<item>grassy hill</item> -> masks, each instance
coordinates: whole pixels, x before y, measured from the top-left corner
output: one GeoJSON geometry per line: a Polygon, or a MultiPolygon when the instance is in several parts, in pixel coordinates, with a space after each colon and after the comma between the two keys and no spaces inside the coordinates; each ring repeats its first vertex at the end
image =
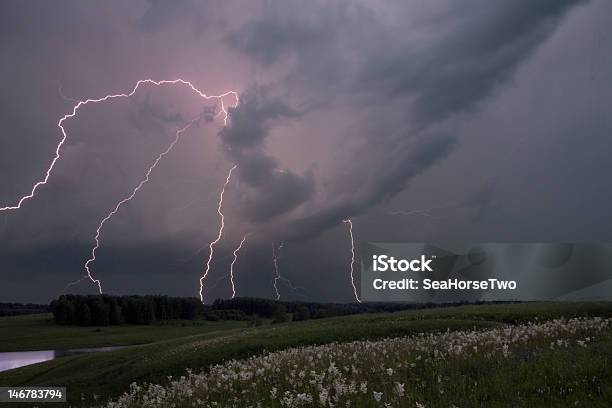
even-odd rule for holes
{"type": "MultiPolygon", "coordinates": [[[[545,320],[558,317],[585,316],[612,317],[612,302],[593,302],[589,303],[540,303],[468,306],[379,314],[368,314],[248,328],[225,323],[211,323],[201,326],[123,326],[102,329],[110,332],[96,332],[94,328],[64,327],[48,327],[33,319],[29,327],[27,319],[13,321],[12,329],[7,329],[6,318],[0,319],[0,335],[11,333],[7,344],[15,346],[20,338],[30,349],[53,348],[48,346],[54,344],[69,348],[87,346],[130,344],[146,341],[150,343],[111,352],[72,356],[0,373],[0,386],[34,385],[67,385],[69,400],[74,404],[92,405],[95,394],[98,400],[116,396],[127,390],[132,382],[167,382],[167,376],[183,376],[187,368],[199,371],[232,359],[242,359],[268,351],[282,350],[293,347],[359,340],[406,336],[418,333],[465,329],[481,329],[536,320],[545,320]],[[64,330],[82,330],[89,335],[79,338],[76,331],[54,340],[64,330]]],[[[6,337],[0,341],[4,345],[6,337]]]]}
{"type": "Polygon", "coordinates": [[[242,328],[246,328],[246,322],[232,321],[211,322],[203,321],[177,321],[153,325],[128,325],[96,327],[90,327],[59,325],[53,323],[51,313],[42,314],[6,317],[0,317],[0,352],[44,350],[51,350],[143,344],[180,337],[198,334],[242,328]]]}

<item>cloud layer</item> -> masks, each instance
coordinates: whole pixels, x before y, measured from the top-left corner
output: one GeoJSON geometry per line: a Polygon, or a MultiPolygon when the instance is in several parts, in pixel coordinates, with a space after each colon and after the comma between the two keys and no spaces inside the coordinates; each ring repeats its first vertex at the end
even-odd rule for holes
{"type": "MultiPolygon", "coordinates": [[[[0,76],[8,78],[0,110],[0,203],[13,203],[45,170],[58,139],[57,121],[72,105],[65,97],[94,97],[131,88],[139,78],[188,79],[212,94],[232,89],[240,92],[240,105],[229,109],[231,121],[203,120],[192,128],[153,174],[151,182],[105,229],[96,272],[117,293],[166,291],[193,295],[208,245],[218,231],[217,198],[228,168],[238,166],[227,192],[225,207],[227,229],[213,264],[210,297],[227,296],[228,256],[246,232],[250,234],[240,271],[240,294],[271,296],[271,243],[286,242],[280,269],[315,300],[351,300],[346,273],[347,235],[342,219],[353,218],[359,242],[438,239],[518,241],[610,240],[606,204],[612,196],[607,180],[610,168],[606,152],[612,92],[603,85],[612,66],[609,29],[610,4],[603,0],[530,0],[401,2],[321,1],[270,1],[206,3],[191,0],[118,2],[90,5],[64,0],[51,5],[5,1],[0,6],[0,76]]],[[[130,99],[88,107],[66,125],[70,136],[48,186],[20,212],[0,215],[0,280],[13,283],[0,291],[0,300],[34,300],[52,298],[66,283],[79,277],[99,219],[138,182],[152,161],[188,120],[217,108],[180,87],[147,87],[130,99]],[[42,283],[35,291],[24,282],[34,277],[42,283]]],[[[283,287],[286,297],[304,297],[283,287]]]]}

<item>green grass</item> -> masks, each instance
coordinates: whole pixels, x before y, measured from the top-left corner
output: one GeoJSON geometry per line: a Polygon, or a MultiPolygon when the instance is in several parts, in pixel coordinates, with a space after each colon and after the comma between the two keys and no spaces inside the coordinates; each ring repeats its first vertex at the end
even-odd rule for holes
{"type": "Polygon", "coordinates": [[[129,325],[98,327],[61,326],[53,323],[51,313],[0,318],[0,352],[67,349],[124,345],[143,344],[198,334],[246,327],[246,323],[233,321],[217,322],[172,322],[162,325],[129,325]]]}
{"type": "Polygon", "coordinates": [[[68,398],[74,404],[80,404],[81,393],[85,395],[84,405],[92,404],[91,395],[96,394],[105,399],[116,396],[127,389],[131,381],[164,383],[169,375],[179,376],[184,374],[186,368],[198,370],[232,359],[239,359],[262,353],[292,347],[333,342],[403,336],[422,332],[493,327],[501,324],[531,320],[537,317],[541,320],[563,316],[612,316],[612,303],[595,302],[591,303],[542,303],[470,306],[402,312],[391,314],[374,314],[343,317],[232,330],[228,327],[216,330],[212,327],[133,326],[119,327],[103,335],[90,328],[49,327],[32,317],[33,327],[29,327],[26,319],[13,325],[14,332],[8,342],[2,337],[1,343],[16,346],[21,338],[26,345],[62,344],[71,348],[90,340],[90,345],[128,344],[149,341],[153,343],[110,352],[72,356],[0,373],[0,386],[34,385],[64,385],[68,387],[68,398]],[[45,337],[60,336],[57,340],[32,339],[28,336],[43,336],[35,327],[42,328],[45,337]],[[61,334],[65,329],[72,334],[61,334]],[[75,338],[81,334],[85,339],[75,338]]]}
{"type": "Polygon", "coordinates": [[[199,406],[214,406],[224,407],[260,405],[267,408],[281,408],[294,405],[283,404],[282,399],[306,395],[314,397],[313,403],[297,406],[317,406],[316,400],[326,392],[339,398],[334,406],[345,407],[347,402],[358,408],[382,408],[384,402],[395,408],[434,407],[563,407],[573,406],[612,407],[612,330],[608,328],[600,331],[594,327],[580,329],[581,322],[565,322],[548,331],[531,331],[532,326],[522,326],[520,340],[513,341],[514,333],[504,333],[505,329],[491,335],[470,333],[447,337],[429,337],[405,340],[383,340],[376,343],[359,342],[284,351],[262,358],[256,358],[218,368],[212,373],[196,376],[173,385],[166,385],[165,393],[154,390],[137,394],[131,403],[123,404],[124,408],[140,407],[143,396],[159,399],[158,407],[191,408],[194,401],[203,401],[199,406]],[[382,402],[376,402],[373,397],[374,392],[382,393],[382,402]],[[336,389],[347,391],[351,385],[356,392],[337,394],[336,389]],[[558,338],[563,340],[562,346],[550,347],[558,338]],[[402,384],[404,395],[398,395],[398,384],[402,384]],[[457,345],[464,345],[464,349],[457,351],[457,345]],[[589,341],[579,345],[588,335],[589,341]],[[358,391],[364,383],[367,389],[358,391]],[[271,390],[276,390],[276,396],[271,396],[271,390]]]}
{"type": "Polygon", "coordinates": [[[612,333],[607,332],[605,337],[601,337],[584,349],[574,344],[567,349],[533,352],[533,345],[524,348],[521,358],[514,357],[503,360],[468,359],[459,364],[449,363],[432,367],[430,373],[444,373],[447,377],[447,395],[441,395],[435,382],[427,385],[421,391],[424,399],[434,402],[428,406],[443,406],[451,400],[460,407],[481,406],[496,408],[507,407],[512,400],[512,406],[539,407],[557,407],[582,406],[608,408],[612,405],[612,333]]]}
{"type": "Polygon", "coordinates": [[[404,318],[415,319],[449,318],[454,319],[467,319],[493,321],[514,324],[538,320],[542,321],[562,317],[586,317],[591,316],[612,317],[612,302],[533,302],[531,303],[496,304],[469,305],[457,307],[438,308],[419,310],[402,314],[404,318]]]}
{"type": "MultiPolygon", "coordinates": [[[[596,340],[582,348],[572,341],[569,347],[550,349],[549,344],[552,339],[536,339],[516,347],[509,357],[486,358],[484,354],[451,357],[418,362],[415,368],[404,374],[403,381],[410,392],[410,398],[404,403],[392,406],[399,408],[415,406],[415,400],[425,404],[428,408],[437,407],[483,407],[494,408],[517,407],[595,407],[608,408],[612,406],[612,332],[608,330],[596,336],[596,340]]],[[[380,406],[371,402],[357,405],[361,407],[376,407],[380,406]]],[[[336,363],[341,366],[342,361],[336,363]]]]}

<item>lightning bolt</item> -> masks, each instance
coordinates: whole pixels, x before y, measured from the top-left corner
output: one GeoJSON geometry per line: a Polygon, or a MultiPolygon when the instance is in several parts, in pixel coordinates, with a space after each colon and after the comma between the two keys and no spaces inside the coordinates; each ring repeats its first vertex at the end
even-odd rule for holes
{"type": "Polygon", "coordinates": [[[230,269],[230,279],[232,290],[232,299],[235,298],[236,293],[234,279],[234,266],[238,258],[238,253],[242,248],[246,240],[248,234],[245,234],[241,241],[239,245],[233,252],[233,261],[231,262],[230,269]]]}
{"type": "Polygon", "coordinates": [[[289,288],[292,291],[298,295],[308,299],[310,298],[307,293],[307,291],[305,288],[298,286],[294,286],[291,281],[287,278],[280,275],[279,279],[284,282],[289,288]]]}
{"type": "MultiPolygon", "coordinates": [[[[281,276],[279,272],[278,261],[278,254],[274,242],[272,244],[272,253],[273,261],[275,272],[275,276],[273,280],[273,286],[275,290],[276,296],[276,300],[279,300],[281,295],[280,294],[277,283],[280,278],[281,280],[281,276]]],[[[278,248],[278,252],[282,248],[284,244],[282,243],[281,243],[278,248]]]]}
{"type": "Polygon", "coordinates": [[[77,281],[69,284],[64,288],[64,292],[69,287],[87,278],[98,287],[99,294],[102,294],[102,288],[101,281],[93,277],[90,265],[96,261],[96,253],[100,246],[100,242],[102,231],[105,225],[120,209],[123,205],[132,200],[145,184],[149,182],[151,173],[157,166],[162,159],[171,152],[178,142],[182,134],[201,118],[199,115],[198,117],[190,121],[187,125],[180,129],[175,133],[175,137],[165,150],[161,152],[146,172],[144,177],[136,186],[128,196],[119,201],[116,205],[100,222],[96,230],[95,239],[95,245],[91,251],[91,256],[84,265],[86,275],[77,281]]]}
{"type": "Polygon", "coordinates": [[[348,230],[350,238],[351,246],[351,254],[350,273],[351,283],[353,290],[355,298],[359,304],[361,301],[358,295],[357,290],[354,279],[354,272],[355,254],[355,250],[353,232],[353,225],[351,219],[346,219],[342,221],[348,225],[348,230]]]}
{"type": "MultiPolygon", "coordinates": [[[[149,78],[139,80],[129,92],[113,94],[108,94],[102,97],[79,100],[65,97],[60,89],[60,93],[65,100],[76,102],[70,111],[58,120],[57,125],[60,130],[61,136],[55,149],[55,153],[41,180],[34,183],[29,193],[21,197],[16,204],[0,207],[0,212],[20,209],[25,202],[35,197],[39,189],[48,183],[56,164],[61,157],[61,151],[68,138],[68,134],[63,124],[69,119],[76,117],[79,110],[85,105],[99,103],[121,98],[128,98],[134,95],[142,85],[185,85],[204,100],[215,99],[219,100],[220,110],[216,117],[222,114],[225,127],[229,117],[229,113],[225,106],[224,98],[230,96],[235,97],[234,108],[239,104],[238,92],[230,91],[217,95],[208,95],[197,88],[190,82],[182,79],[166,80],[157,81],[149,78]]],[[[90,266],[96,259],[96,252],[100,246],[100,240],[103,227],[120,209],[123,205],[133,199],[141,188],[149,181],[151,173],[162,159],[170,153],[180,138],[181,134],[195,123],[196,118],[187,125],[178,130],[172,143],[157,158],[149,168],[144,177],[132,191],[130,195],[119,201],[113,210],[108,213],[101,221],[96,229],[95,244],[91,252],[91,256],[84,265],[87,275],[75,282],[69,284],[66,288],[87,278],[98,287],[98,291],[102,294],[102,285],[100,280],[93,277],[90,266]]],[[[210,271],[215,245],[221,240],[225,224],[222,209],[225,190],[230,181],[233,170],[238,166],[234,165],[229,171],[224,184],[221,190],[217,209],[220,219],[220,224],[217,237],[209,243],[209,255],[204,273],[200,278],[200,300],[204,302],[203,295],[204,282],[210,271]]],[[[355,254],[351,220],[347,219],[342,221],[348,224],[351,243],[351,259],[350,270],[351,282],[356,300],[360,302],[354,280],[354,272],[355,254]]],[[[279,280],[284,280],[292,287],[291,282],[279,274],[277,250],[273,242],[272,247],[275,272],[274,285],[277,300],[281,298],[277,284],[279,280]]],[[[246,241],[246,234],[240,244],[233,252],[234,258],[230,267],[230,276],[234,298],[235,290],[233,268],[238,257],[238,253],[246,241]]],[[[282,242],[278,249],[279,250],[283,247],[282,242]]]]}
{"type": "Polygon", "coordinates": [[[199,282],[200,288],[199,292],[201,301],[204,302],[203,294],[204,282],[210,270],[211,266],[211,262],[213,257],[214,251],[214,246],[219,242],[222,237],[225,224],[224,223],[224,215],[222,211],[223,202],[223,198],[226,188],[230,181],[232,173],[237,167],[235,164],[229,171],[224,184],[221,190],[218,203],[217,212],[220,218],[220,223],[218,232],[217,236],[214,240],[209,243],[209,256],[206,264],[206,268],[204,274],[200,277],[199,282]]]}
{"type": "Polygon", "coordinates": [[[281,276],[278,263],[280,259],[280,250],[284,247],[284,243],[281,243],[276,249],[274,242],[272,244],[272,256],[274,267],[275,274],[272,280],[273,286],[275,290],[276,300],[280,300],[280,292],[278,286],[278,280],[285,282],[285,283],[289,289],[298,295],[306,298],[310,297],[306,294],[307,290],[302,287],[294,286],[288,278],[281,276]]]}
{"type": "Polygon", "coordinates": [[[234,108],[239,104],[238,92],[232,91],[228,91],[219,95],[208,95],[197,88],[190,82],[179,78],[180,79],[158,81],[151,79],[146,79],[138,80],[130,92],[106,95],[100,98],[80,100],[73,106],[71,111],[58,120],[57,126],[60,130],[61,136],[60,140],[55,149],[55,153],[42,179],[36,182],[32,187],[29,193],[21,197],[16,204],[0,207],[0,212],[15,210],[20,209],[25,202],[33,198],[36,194],[39,188],[47,184],[56,164],[61,156],[61,150],[68,137],[67,132],[64,127],[64,122],[69,119],[76,117],[80,108],[86,105],[98,103],[121,98],[128,98],[134,95],[142,85],[148,84],[156,86],[165,85],[182,85],[186,86],[199,96],[205,100],[216,99],[220,101],[221,111],[220,113],[224,115],[224,125],[227,125],[228,116],[228,112],[222,99],[232,95],[235,99],[234,108]]]}

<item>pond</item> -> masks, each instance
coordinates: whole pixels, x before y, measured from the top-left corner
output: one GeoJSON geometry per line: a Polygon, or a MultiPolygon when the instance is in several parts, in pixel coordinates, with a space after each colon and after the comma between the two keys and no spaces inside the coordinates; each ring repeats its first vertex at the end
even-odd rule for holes
{"type": "Polygon", "coordinates": [[[51,360],[61,357],[86,353],[111,351],[123,348],[124,346],[112,346],[110,347],[84,348],[65,350],[52,350],[32,351],[10,352],[0,352],[0,372],[24,366],[51,360]]]}

